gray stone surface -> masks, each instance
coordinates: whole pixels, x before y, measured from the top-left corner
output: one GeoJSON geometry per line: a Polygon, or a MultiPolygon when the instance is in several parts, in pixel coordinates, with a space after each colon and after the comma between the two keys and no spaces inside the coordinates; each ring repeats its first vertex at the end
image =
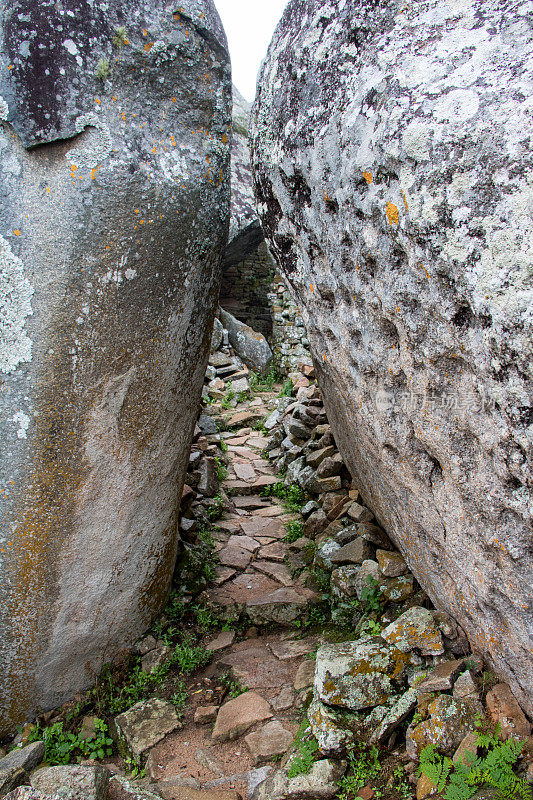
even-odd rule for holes
{"type": "Polygon", "coordinates": [[[224,309],[220,309],[220,318],[224,326],[228,332],[230,344],[250,369],[263,373],[267,372],[272,360],[272,352],[268,343],[264,336],[236,318],[224,309]]]}
{"type": "Polygon", "coordinates": [[[45,744],[42,742],[35,742],[22,748],[15,749],[0,759],[0,795],[2,795],[18,786],[32,769],[37,767],[44,757],[45,751],[45,744]]]}
{"type": "Polygon", "coordinates": [[[387,646],[379,637],[370,637],[356,641],[324,645],[317,651],[314,683],[315,697],[328,705],[341,707],[354,711],[371,708],[386,703],[395,692],[395,686],[404,674],[409,658],[396,648],[387,646]]]}
{"type": "Polygon", "coordinates": [[[305,321],[332,429],[345,462],[377,520],[389,531],[430,598],[460,621],[476,651],[488,652],[499,672],[507,676],[529,712],[533,714],[533,665],[529,648],[527,605],[531,581],[532,323],[530,185],[532,116],[529,101],[532,64],[531,7],[527,2],[421,0],[407,5],[359,0],[291,0],[279,24],[263,65],[253,114],[251,143],[258,207],[269,246],[291,286],[305,321]]]}
{"type": "Polygon", "coordinates": [[[252,800],[330,800],[335,794],[337,790],[337,783],[345,770],[345,763],[324,759],[314,763],[307,774],[301,774],[291,779],[288,778],[288,767],[278,770],[270,775],[266,780],[257,787],[252,796],[252,800]]]}
{"type": "Polygon", "coordinates": [[[34,788],[55,800],[107,800],[107,789],[110,773],[106,768],[100,765],[91,766],[69,765],[67,766],[56,766],[44,768],[37,771],[31,776],[31,783],[34,788]]]}
{"type": "Polygon", "coordinates": [[[168,734],[180,727],[180,722],[174,706],[166,701],[156,698],[140,701],[131,708],[116,717],[113,722],[114,730],[120,749],[128,754],[133,756],[136,761],[140,761],[147,753],[154,746],[168,734]]]}
{"type": "Polygon", "coordinates": [[[0,589],[0,695],[0,732],[31,716],[34,709],[56,706],[92,681],[103,663],[137,640],[166,600],[175,558],[178,503],[207,359],[228,222],[231,94],[226,40],[212,0],[183,0],[180,12],[150,0],[119,0],[108,6],[69,0],[59,4],[14,1],[0,13],[0,300],[0,486],[2,499],[0,589]],[[99,61],[110,59],[107,79],[96,77],[99,61]],[[120,46],[116,30],[125,25],[127,42],[120,46]]]}

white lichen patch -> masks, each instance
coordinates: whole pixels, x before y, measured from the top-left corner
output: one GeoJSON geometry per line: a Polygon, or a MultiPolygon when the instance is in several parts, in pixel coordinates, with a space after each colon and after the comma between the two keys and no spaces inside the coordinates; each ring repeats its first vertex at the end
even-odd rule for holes
{"type": "Polygon", "coordinates": [[[6,102],[2,96],[0,96],[0,121],[4,121],[7,120],[9,111],[8,103],[6,102]]]}
{"type": "Polygon", "coordinates": [[[33,287],[24,274],[24,266],[22,262],[12,251],[9,242],[0,234],[0,373],[11,373],[19,364],[31,361],[31,355],[32,343],[25,331],[25,325],[27,317],[33,314],[31,303],[31,298],[34,292],[33,287]]]}
{"type": "Polygon", "coordinates": [[[81,133],[88,127],[97,129],[97,135],[83,140],[77,144],[64,155],[67,161],[78,169],[96,169],[108,156],[112,150],[112,138],[109,129],[99,118],[94,112],[90,112],[77,118],[75,124],[77,133],[81,133]]]}
{"type": "Polygon", "coordinates": [[[30,422],[30,417],[22,411],[18,410],[14,415],[11,420],[17,424],[18,424],[17,437],[20,439],[27,439],[27,432],[30,422]]]}

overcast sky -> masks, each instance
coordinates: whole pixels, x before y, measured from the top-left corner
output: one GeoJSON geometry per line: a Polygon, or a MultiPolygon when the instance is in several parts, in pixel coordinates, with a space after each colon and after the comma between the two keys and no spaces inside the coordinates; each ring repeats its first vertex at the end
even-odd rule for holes
{"type": "Polygon", "coordinates": [[[275,28],[289,0],[214,0],[221,17],[228,38],[233,70],[233,82],[247,100],[252,101],[255,96],[257,73],[267,50],[275,28]]]}

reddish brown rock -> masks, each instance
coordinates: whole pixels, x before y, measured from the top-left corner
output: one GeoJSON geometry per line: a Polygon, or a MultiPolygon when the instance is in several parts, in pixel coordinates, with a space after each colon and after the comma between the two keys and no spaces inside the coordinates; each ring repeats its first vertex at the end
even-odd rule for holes
{"type": "Polygon", "coordinates": [[[487,694],[486,701],[487,709],[493,722],[500,725],[502,735],[505,740],[511,736],[524,737],[528,737],[531,732],[531,727],[510,689],[506,684],[501,683],[496,686],[487,694]]]}
{"type": "Polygon", "coordinates": [[[248,691],[224,704],[219,710],[212,736],[213,742],[221,742],[237,738],[256,723],[272,718],[272,713],[269,703],[254,691],[248,691]]]}

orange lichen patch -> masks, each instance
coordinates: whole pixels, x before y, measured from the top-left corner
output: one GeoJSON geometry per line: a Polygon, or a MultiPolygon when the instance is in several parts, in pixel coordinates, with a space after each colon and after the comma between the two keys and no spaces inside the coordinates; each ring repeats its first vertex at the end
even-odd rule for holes
{"type": "Polygon", "coordinates": [[[51,193],[51,187],[46,187],[46,191],[48,195],[49,194],[51,193]]]}
{"type": "Polygon", "coordinates": [[[402,197],[403,199],[406,212],[409,210],[407,201],[406,196],[403,190],[401,190],[402,197]]]}
{"type": "Polygon", "coordinates": [[[226,134],[223,134],[222,137],[222,141],[225,145],[228,141],[228,138],[226,134]]]}
{"type": "Polygon", "coordinates": [[[369,171],[364,171],[363,173],[363,177],[364,177],[367,183],[367,184],[371,184],[373,180],[373,176],[371,172],[369,171]]]}
{"type": "Polygon", "coordinates": [[[389,225],[397,225],[399,221],[399,213],[398,209],[396,205],[389,201],[386,207],[386,214],[389,225]]]}
{"type": "Polygon", "coordinates": [[[311,292],[313,293],[315,292],[314,285],[311,283],[309,287],[311,292]]]}
{"type": "Polygon", "coordinates": [[[145,38],[148,34],[148,33],[147,29],[142,29],[142,33],[145,38]]]}
{"type": "Polygon", "coordinates": [[[90,174],[91,180],[95,180],[97,172],[98,167],[91,169],[90,174]]]}
{"type": "Polygon", "coordinates": [[[99,105],[101,104],[101,100],[97,97],[96,96],[94,102],[99,105]]]}
{"type": "Polygon", "coordinates": [[[70,173],[70,177],[74,179],[76,176],[77,167],[75,164],[71,164],[70,167],[71,171],[70,173]]]}
{"type": "Polygon", "coordinates": [[[153,46],[154,43],[152,42],[147,42],[144,46],[146,52],[149,52],[153,46]]]}
{"type": "Polygon", "coordinates": [[[18,229],[16,229],[13,231],[15,236],[19,236],[21,235],[21,231],[18,229]]]}

